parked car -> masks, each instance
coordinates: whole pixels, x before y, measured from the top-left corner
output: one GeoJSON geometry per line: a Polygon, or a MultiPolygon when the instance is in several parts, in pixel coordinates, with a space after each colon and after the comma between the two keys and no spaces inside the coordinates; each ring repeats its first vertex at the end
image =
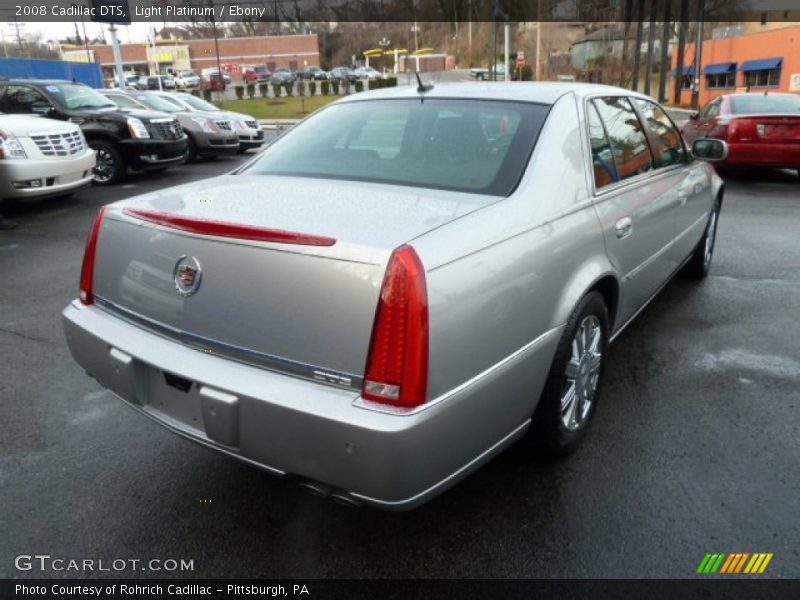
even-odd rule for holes
{"type": "Polygon", "coordinates": [[[270,83],[275,83],[282,84],[288,82],[293,82],[297,80],[297,73],[291,70],[287,69],[276,69],[272,74],[270,79],[270,83]]]}
{"type": "Polygon", "coordinates": [[[80,128],[77,124],[34,116],[20,115],[8,115],[0,113],[0,199],[54,196],[66,196],[92,183],[95,164],[95,153],[88,145],[80,128]]]}
{"type": "MultiPolygon", "coordinates": [[[[201,70],[201,80],[209,82],[218,81],[220,74],[219,69],[215,68],[207,68],[201,70]]],[[[226,86],[231,83],[231,79],[229,75],[223,71],[222,75],[223,81],[226,86]]]]}
{"type": "Polygon", "coordinates": [[[336,67],[330,71],[329,75],[329,79],[336,81],[347,80],[351,82],[351,83],[355,83],[359,78],[353,70],[348,67],[336,67]]]}
{"type": "Polygon", "coordinates": [[[189,70],[187,71],[181,71],[175,78],[176,86],[181,89],[197,88],[200,84],[200,77],[194,70],[189,70]]]}
{"type": "Polygon", "coordinates": [[[169,75],[163,75],[159,76],[141,76],[138,78],[134,87],[139,90],[145,91],[150,90],[157,90],[161,89],[166,90],[175,90],[177,87],[175,79],[169,75]]]}
{"type": "Polygon", "coordinates": [[[785,93],[750,93],[722,95],[712,100],[699,112],[690,116],[690,120],[683,126],[683,133],[688,142],[708,137],[725,140],[729,147],[728,157],[719,166],[757,166],[796,169],[800,176],[800,95],[785,93]]]}
{"type": "Polygon", "coordinates": [[[79,124],[88,144],[97,154],[93,182],[98,185],[107,185],[121,182],[129,168],[137,171],[161,170],[183,162],[187,143],[175,119],[151,110],[123,111],[97,91],[83,84],[59,80],[12,79],[0,81],[0,110],[7,113],[38,114],[63,121],[69,121],[79,124]]]}
{"type": "Polygon", "coordinates": [[[272,75],[271,71],[264,65],[255,65],[245,68],[243,71],[243,80],[247,83],[257,83],[269,81],[272,75]]]}
{"type": "Polygon", "coordinates": [[[152,92],[167,100],[174,103],[182,109],[191,112],[201,112],[230,120],[234,131],[239,135],[239,152],[242,153],[248,150],[260,148],[264,142],[264,132],[259,125],[255,117],[245,114],[222,110],[213,104],[193,95],[184,93],[162,93],[152,92]]]}
{"type": "MultiPolygon", "coordinates": [[[[472,77],[478,80],[487,80],[492,78],[488,68],[473,68],[469,70],[472,77]]],[[[506,68],[505,64],[501,63],[497,63],[495,69],[495,80],[502,80],[505,78],[506,68]]]]}
{"type": "MultiPolygon", "coordinates": [[[[413,88],[385,89],[349,97],[318,110],[234,173],[117,202],[99,209],[87,244],[78,299],[64,309],[63,320],[69,348],[80,367],[136,409],[180,435],[278,475],[294,475],[310,489],[343,502],[399,510],[417,506],[454,484],[530,431],[531,440],[553,454],[565,454],[577,447],[596,411],[610,343],[682,266],[698,278],[709,271],[724,185],[711,166],[693,159],[669,116],[647,96],[608,86],[516,82],[477,93],[473,84],[443,84],[414,93],[413,88]]],[[[694,157],[725,158],[726,142],[704,138],[694,143],[694,157]]]]}
{"type": "Polygon", "coordinates": [[[238,136],[229,120],[210,113],[191,112],[180,106],[161,97],[158,92],[136,92],[124,94],[120,92],[108,91],[103,93],[122,109],[139,109],[143,108],[162,112],[177,120],[187,137],[186,158],[188,163],[200,157],[215,157],[238,152],[239,147],[238,136]]]}
{"type": "Polygon", "coordinates": [[[355,75],[360,79],[365,79],[374,80],[383,78],[383,76],[380,72],[375,69],[371,67],[360,67],[354,71],[355,75]]]}
{"type": "Polygon", "coordinates": [[[307,66],[297,74],[299,79],[311,81],[312,80],[327,80],[328,76],[327,72],[317,66],[307,66]]]}

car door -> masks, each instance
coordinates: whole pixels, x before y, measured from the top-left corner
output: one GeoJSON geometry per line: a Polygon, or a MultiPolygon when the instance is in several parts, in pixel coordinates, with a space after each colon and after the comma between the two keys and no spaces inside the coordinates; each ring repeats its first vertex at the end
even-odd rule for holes
{"type": "Polygon", "coordinates": [[[655,155],[657,168],[677,192],[677,201],[675,214],[676,230],[673,247],[670,251],[673,263],[677,266],[681,263],[692,253],[704,230],[711,205],[711,181],[706,170],[701,164],[693,162],[676,126],[663,109],[655,103],[645,99],[636,99],[635,104],[645,125],[655,155]]]}
{"type": "Polygon", "coordinates": [[[594,203],[604,234],[608,256],[620,276],[621,282],[621,298],[617,326],[622,325],[640,309],[664,283],[676,267],[669,252],[675,235],[675,212],[678,200],[672,179],[663,172],[659,173],[646,131],[629,97],[623,96],[600,96],[589,99],[585,107],[589,135],[594,187],[594,203]]]}
{"type": "Polygon", "coordinates": [[[689,144],[693,143],[695,139],[706,137],[716,124],[716,118],[719,114],[723,98],[720,97],[713,100],[705,106],[702,110],[698,112],[696,118],[692,118],[683,126],[683,134],[686,140],[689,144]]]}

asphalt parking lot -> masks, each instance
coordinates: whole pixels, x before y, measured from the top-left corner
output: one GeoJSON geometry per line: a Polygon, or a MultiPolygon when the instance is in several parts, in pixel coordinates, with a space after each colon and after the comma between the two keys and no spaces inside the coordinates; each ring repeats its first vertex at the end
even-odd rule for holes
{"type": "MultiPolygon", "coordinates": [[[[691,577],[706,552],[774,552],[768,576],[800,577],[800,522],[796,510],[800,491],[800,352],[800,178],[790,172],[729,173],[712,274],[700,284],[677,277],[612,346],[602,404],[584,445],[568,460],[548,463],[519,444],[434,501],[414,512],[395,514],[348,508],[309,496],[298,487],[181,439],[136,413],[88,378],[70,357],[61,331],[60,312],[76,295],[85,236],[97,206],[126,196],[229,171],[242,157],[197,163],[156,175],[131,177],[124,187],[91,189],[70,199],[30,202],[9,211],[20,226],[0,237],[0,577],[42,576],[14,569],[14,556],[39,553],[70,559],[193,559],[195,571],[179,575],[206,577],[691,577]]],[[[122,576],[166,576],[169,572],[118,572],[122,576]]],[[[46,576],[76,576],[73,572],[47,572],[46,576]]]]}

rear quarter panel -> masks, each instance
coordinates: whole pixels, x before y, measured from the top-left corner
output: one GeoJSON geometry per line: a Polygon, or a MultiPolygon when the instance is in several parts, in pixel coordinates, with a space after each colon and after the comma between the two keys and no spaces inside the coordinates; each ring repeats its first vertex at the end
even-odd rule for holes
{"type": "Polygon", "coordinates": [[[494,378],[495,393],[487,395],[498,407],[494,424],[498,435],[530,417],[535,408],[560,335],[560,330],[575,305],[596,280],[609,271],[601,229],[587,190],[582,140],[574,96],[563,96],[551,109],[522,180],[514,194],[429,233],[413,242],[428,270],[430,322],[430,360],[429,399],[433,399],[509,360],[502,378],[494,378]]]}

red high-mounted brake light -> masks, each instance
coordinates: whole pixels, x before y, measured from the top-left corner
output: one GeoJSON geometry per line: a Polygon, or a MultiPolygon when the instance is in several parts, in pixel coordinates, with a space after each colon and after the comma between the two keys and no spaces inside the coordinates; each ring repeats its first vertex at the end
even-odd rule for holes
{"type": "Polygon", "coordinates": [[[331,246],[336,243],[336,239],[327,237],[282,230],[186,216],[148,209],[130,208],[124,208],[124,214],[164,226],[204,235],[280,243],[319,246],[331,246]]]}
{"type": "Polygon", "coordinates": [[[80,291],[79,296],[80,302],[86,305],[90,305],[94,303],[93,286],[93,280],[96,251],[99,234],[107,207],[103,206],[98,210],[87,239],[83,260],[80,281],[80,291]]]}
{"type": "Polygon", "coordinates": [[[425,271],[417,254],[411,246],[402,246],[394,251],[389,261],[382,287],[371,339],[362,393],[363,398],[381,403],[404,407],[413,407],[425,403],[427,390],[429,348],[428,331],[428,308],[425,271]]]}

